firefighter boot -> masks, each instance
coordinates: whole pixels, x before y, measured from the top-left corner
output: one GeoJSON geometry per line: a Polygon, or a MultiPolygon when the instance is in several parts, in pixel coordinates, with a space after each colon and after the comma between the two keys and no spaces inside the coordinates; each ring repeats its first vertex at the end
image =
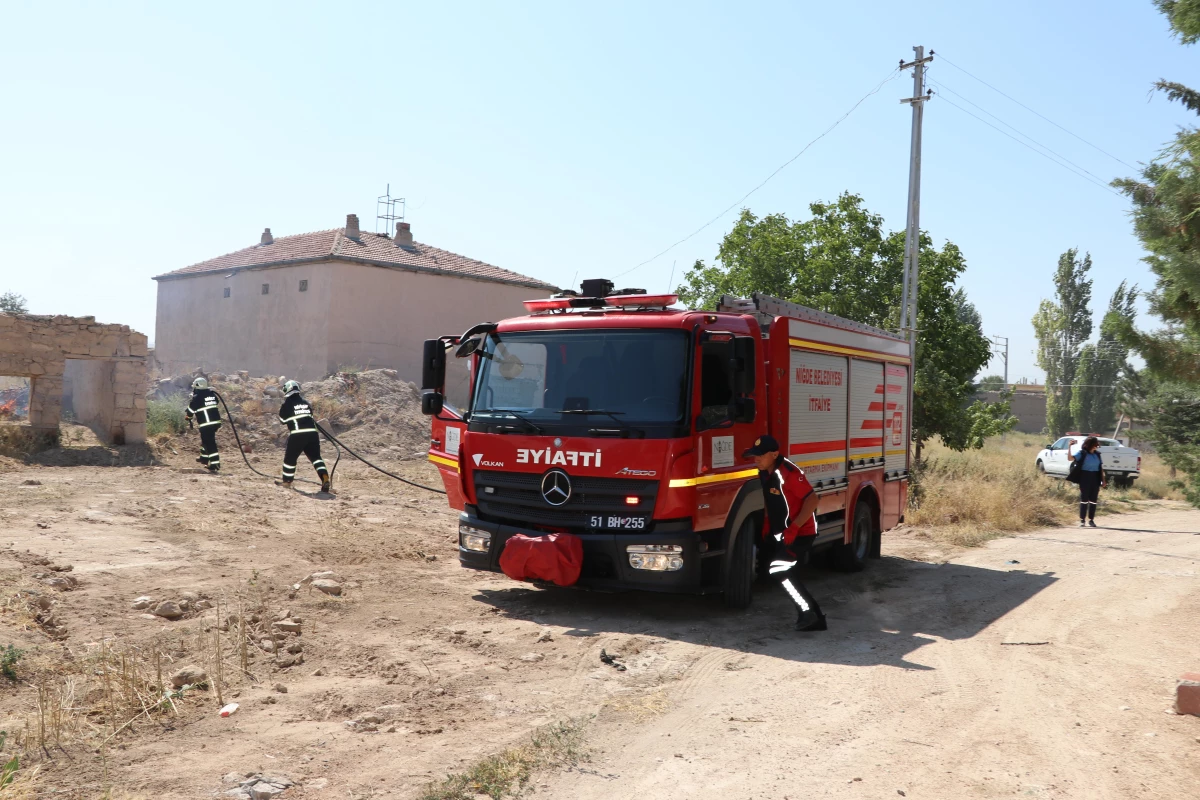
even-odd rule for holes
{"type": "Polygon", "coordinates": [[[321,492],[326,493],[331,493],[332,489],[331,479],[328,475],[322,476],[321,492]]]}
{"type": "Polygon", "coordinates": [[[292,488],[293,482],[289,480],[280,480],[278,479],[274,481],[275,485],[287,488],[292,488]]]}
{"type": "Polygon", "coordinates": [[[796,624],[796,630],[801,632],[826,631],[827,627],[826,619],[823,613],[811,611],[800,611],[796,624]]]}

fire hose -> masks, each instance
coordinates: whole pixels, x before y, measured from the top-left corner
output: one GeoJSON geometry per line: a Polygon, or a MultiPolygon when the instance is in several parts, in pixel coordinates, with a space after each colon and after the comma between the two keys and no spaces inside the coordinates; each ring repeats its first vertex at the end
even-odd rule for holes
{"type": "MultiPolygon", "coordinates": [[[[331,483],[340,459],[342,449],[358,460],[375,470],[387,476],[413,487],[438,494],[447,494],[444,490],[437,489],[413,482],[377,466],[355,452],[318,423],[315,423],[318,430],[334,447],[336,452],[335,460],[329,474],[331,483]]],[[[214,390],[215,394],[224,408],[240,452],[248,468],[253,472],[263,477],[274,480],[273,476],[261,472],[252,465],[240,440],[234,418],[222,396],[214,390]]],[[[302,482],[320,485],[317,481],[301,478],[296,478],[302,482]]]]}

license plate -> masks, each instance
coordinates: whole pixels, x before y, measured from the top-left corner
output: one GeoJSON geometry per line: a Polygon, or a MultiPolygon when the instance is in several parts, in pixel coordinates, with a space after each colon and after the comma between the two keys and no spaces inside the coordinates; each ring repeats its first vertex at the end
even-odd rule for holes
{"type": "Polygon", "coordinates": [[[595,529],[622,530],[645,530],[648,525],[648,519],[644,516],[593,515],[589,519],[589,527],[595,529]]]}

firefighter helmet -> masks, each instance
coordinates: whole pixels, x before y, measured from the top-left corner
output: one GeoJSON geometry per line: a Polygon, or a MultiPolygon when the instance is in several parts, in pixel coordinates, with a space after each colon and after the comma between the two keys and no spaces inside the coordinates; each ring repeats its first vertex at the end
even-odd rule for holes
{"type": "Polygon", "coordinates": [[[192,387],[193,391],[196,391],[208,389],[209,385],[207,379],[203,377],[197,377],[192,383],[192,387]]]}
{"type": "Polygon", "coordinates": [[[282,389],[285,396],[300,392],[300,384],[294,380],[288,380],[283,385],[282,389]]]}

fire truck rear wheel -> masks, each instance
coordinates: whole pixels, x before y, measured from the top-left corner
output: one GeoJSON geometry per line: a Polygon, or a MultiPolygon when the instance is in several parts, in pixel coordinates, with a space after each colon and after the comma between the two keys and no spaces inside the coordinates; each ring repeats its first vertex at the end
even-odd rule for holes
{"type": "Polygon", "coordinates": [[[727,607],[741,609],[749,606],[752,599],[752,589],[755,578],[755,540],[759,527],[753,514],[745,520],[738,532],[737,538],[726,556],[729,560],[729,567],[724,590],[723,601],[727,607]]]}
{"type": "Polygon", "coordinates": [[[873,539],[876,534],[872,510],[868,503],[860,502],[855,507],[853,531],[851,542],[835,547],[833,554],[834,563],[838,569],[848,572],[856,572],[864,569],[871,550],[873,539]]]}

